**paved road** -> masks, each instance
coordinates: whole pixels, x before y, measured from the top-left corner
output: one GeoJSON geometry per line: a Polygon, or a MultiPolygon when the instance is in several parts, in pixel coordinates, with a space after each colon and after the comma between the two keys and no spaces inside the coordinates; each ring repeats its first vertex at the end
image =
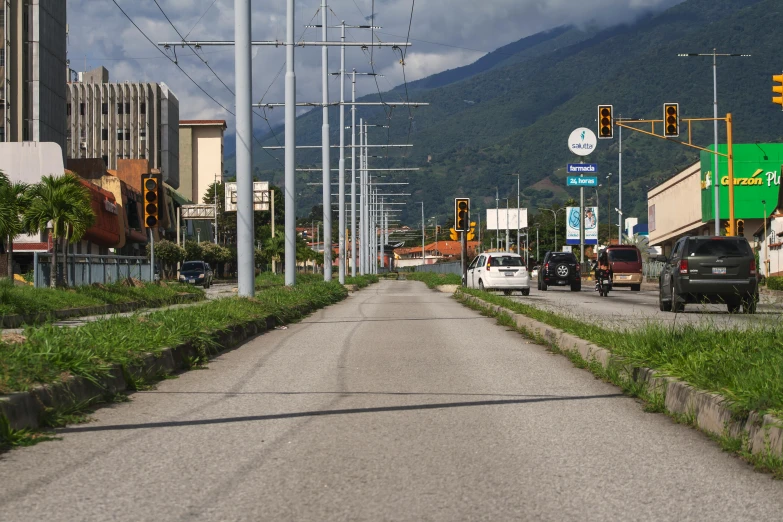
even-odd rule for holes
{"type": "Polygon", "coordinates": [[[527,297],[514,294],[513,299],[536,307],[596,323],[615,329],[633,328],[648,323],[656,323],[672,325],[697,324],[713,326],[721,328],[730,327],[749,328],[759,326],[779,326],[783,316],[780,305],[760,304],[756,315],[728,314],[726,306],[695,304],[686,305],[685,312],[680,314],[659,311],[658,291],[644,290],[640,292],[633,292],[624,288],[613,290],[608,297],[601,297],[594,290],[593,283],[585,283],[581,292],[572,292],[567,288],[551,288],[545,292],[537,290],[535,286],[531,289],[531,295],[527,297]]]}
{"type": "Polygon", "coordinates": [[[412,520],[659,521],[670,520],[775,520],[783,513],[783,485],[720,450],[710,439],[661,415],[644,413],[640,405],[589,374],[439,293],[413,281],[383,281],[283,331],[272,331],[211,362],[207,371],[194,371],[161,383],[156,390],[134,394],[131,402],[99,410],[93,422],[60,430],[62,439],[0,455],[0,511],[4,522],[23,520],[412,520]]]}

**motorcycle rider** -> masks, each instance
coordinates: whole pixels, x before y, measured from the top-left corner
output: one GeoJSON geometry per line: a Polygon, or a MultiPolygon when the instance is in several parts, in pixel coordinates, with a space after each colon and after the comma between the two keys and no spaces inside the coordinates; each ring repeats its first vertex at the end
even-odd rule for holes
{"type": "Polygon", "coordinates": [[[610,264],[609,264],[607,252],[604,250],[599,254],[595,269],[595,275],[596,281],[595,290],[599,291],[601,281],[604,277],[610,281],[610,286],[613,276],[613,272],[610,264]]]}

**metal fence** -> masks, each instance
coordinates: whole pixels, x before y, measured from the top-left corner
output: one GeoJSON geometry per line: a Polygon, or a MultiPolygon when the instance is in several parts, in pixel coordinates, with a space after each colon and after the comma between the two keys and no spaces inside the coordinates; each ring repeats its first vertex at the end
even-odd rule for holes
{"type": "MultiPolygon", "coordinates": [[[[58,254],[58,273],[62,281],[67,281],[69,286],[81,286],[95,283],[110,284],[130,277],[145,281],[150,281],[150,261],[144,257],[116,256],[106,255],[69,254],[66,268],[63,254],[58,254]]],[[[34,253],[34,286],[38,288],[49,286],[51,281],[52,254],[46,253],[34,253]]]]}
{"type": "Polygon", "coordinates": [[[462,265],[460,261],[456,262],[444,263],[439,263],[428,265],[419,265],[415,266],[415,272],[427,272],[443,274],[453,274],[462,275],[462,265]]]}
{"type": "Polygon", "coordinates": [[[665,264],[657,261],[650,261],[643,264],[643,276],[646,281],[657,280],[664,268],[665,264]]]}

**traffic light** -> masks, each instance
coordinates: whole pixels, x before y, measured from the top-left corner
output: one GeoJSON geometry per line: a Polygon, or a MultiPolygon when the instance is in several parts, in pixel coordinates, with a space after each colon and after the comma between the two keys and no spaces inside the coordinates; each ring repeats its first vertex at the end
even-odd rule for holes
{"type": "Polygon", "coordinates": [[[598,139],[613,139],[613,105],[598,105],[598,139]]]}
{"type": "Polygon", "coordinates": [[[781,84],[782,85],[773,85],[772,92],[781,95],[772,97],[772,102],[779,105],[783,106],[783,74],[781,75],[773,75],[773,82],[781,84]]]}
{"type": "Polygon", "coordinates": [[[473,241],[475,238],[475,232],[476,222],[471,222],[470,224],[470,228],[467,234],[467,238],[465,238],[469,241],[473,241]]]}
{"type": "Polygon", "coordinates": [[[724,227],[725,236],[731,236],[731,230],[730,223],[731,222],[728,221],[724,222],[724,227]]]}
{"type": "Polygon", "coordinates": [[[454,228],[450,228],[450,239],[454,241],[458,241],[459,239],[459,234],[454,228]]]}
{"type": "Polygon", "coordinates": [[[469,211],[470,205],[470,200],[467,198],[455,198],[455,230],[459,232],[464,232],[469,231],[470,227],[469,211]]]}
{"type": "Polygon", "coordinates": [[[668,103],[664,105],[664,137],[679,137],[679,107],[677,103],[668,103]]]}
{"type": "Polygon", "coordinates": [[[441,227],[440,225],[436,225],[436,235],[439,235],[441,232],[441,227]]]}
{"type": "Polygon", "coordinates": [[[740,219],[736,221],[736,235],[739,236],[744,236],[744,219],[740,219]]]}
{"type": "Polygon", "coordinates": [[[159,175],[153,174],[142,176],[142,190],[144,213],[144,223],[146,228],[157,228],[159,223],[160,192],[161,180],[159,175]]]}

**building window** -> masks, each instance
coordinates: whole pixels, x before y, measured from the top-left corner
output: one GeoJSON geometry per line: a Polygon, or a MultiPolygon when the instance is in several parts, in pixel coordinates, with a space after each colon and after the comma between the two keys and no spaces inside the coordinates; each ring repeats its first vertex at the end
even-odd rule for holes
{"type": "Polygon", "coordinates": [[[123,140],[124,135],[123,130],[119,129],[117,131],[117,140],[123,140]]]}
{"type": "Polygon", "coordinates": [[[141,103],[140,106],[140,113],[142,114],[146,114],[146,103],[141,103]]]}
{"type": "Polygon", "coordinates": [[[5,22],[5,11],[4,9],[0,9],[0,26],[4,26],[5,22]]]}
{"type": "Polygon", "coordinates": [[[129,140],[131,139],[130,134],[130,133],[129,129],[125,129],[124,134],[124,140],[128,141],[129,140]]]}
{"type": "Polygon", "coordinates": [[[108,141],[108,129],[104,128],[103,130],[102,128],[102,140],[106,141],[107,139],[108,141]]]}
{"type": "Polygon", "coordinates": [[[123,113],[123,103],[117,103],[117,114],[120,115],[123,113]]]}
{"type": "Polygon", "coordinates": [[[5,127],[0,127],[0,142],[5,142],[5,127]]]}
{"type": "Polygon", "coordinates": [[[102,114],[107,115],[108,113],[108,103],[102,103],[102,114]]]}
{"type": "Polygon", "coordinates": [[[72,107],[71,103],[67,103],[66,108],[66,114],[67,116],[71,116],[72,111],[72,107]]]}
{"type": "Polygon", "coordinates": [[[125,114],[129,114],[131,113],[130,108],[130,103],[125,103],[125,114]]]}
{"type": "Polygon", "coordinates": [[[4,48],[0,48],[0,67],[5,67],[5,48],[3,47],[4,48]]]}
{"type": "Polygon", "coordinates": [[[139,130],[139,134],[140,138],[146,138],[146,130],[147,129],[143,128],[139,130]]]}
{"type": "Polygon", "coordinates": [[[83,116],[85,115],[85,103],[80,103],[80,115],[83,116]]]}
{"type": "Polygon", "coordinates": [[[86,130],[85,128],[81,128],[80,131],[80,136],[83,140],[86,136],[86,130]]]}
{"type": "Polygon", "coordinates": [[[103,155],[102,158],[103,161],[105,166],[108,168],[109,164],[109,160],[107,155],[103,155]]]}

